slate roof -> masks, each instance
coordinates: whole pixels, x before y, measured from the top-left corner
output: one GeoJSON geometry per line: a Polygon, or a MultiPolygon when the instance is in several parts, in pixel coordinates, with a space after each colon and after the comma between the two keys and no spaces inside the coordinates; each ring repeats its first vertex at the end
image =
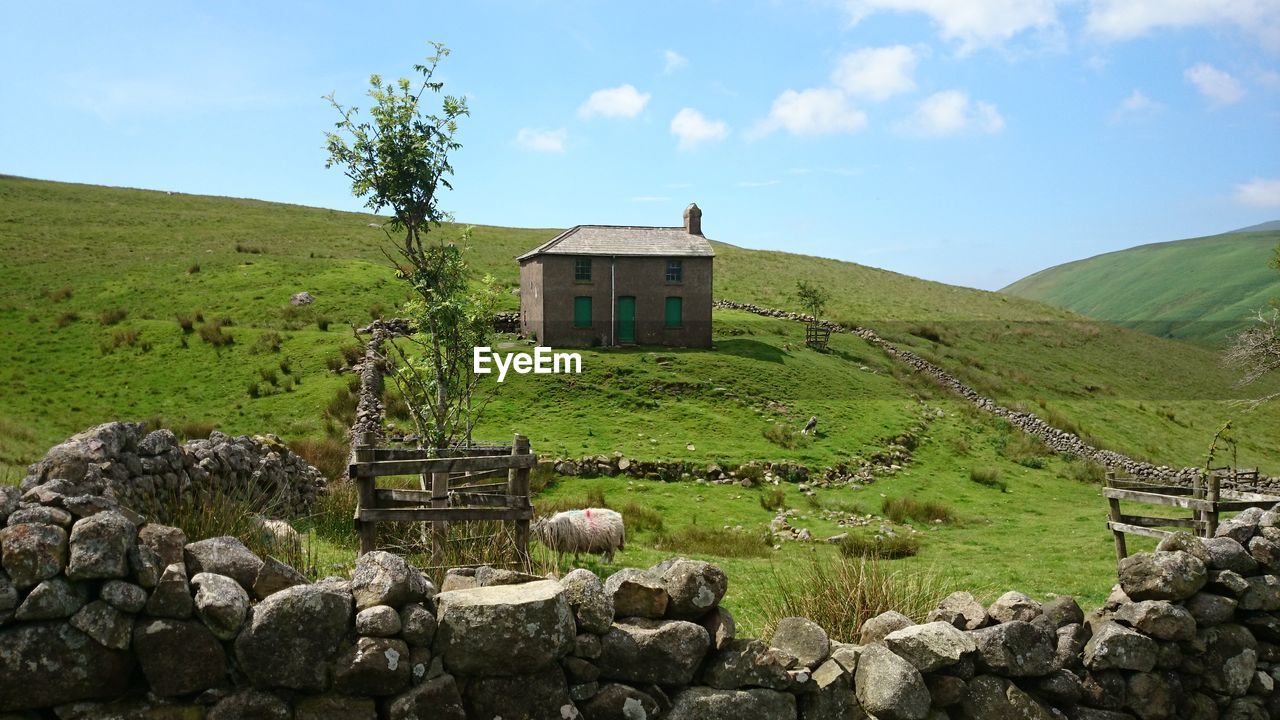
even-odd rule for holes
{"type": "Polygon", "coordinates": [[[613,226],[604,225],[579,225],[565,231],[546,243],[518,257],[519,262],[544,254],[588,256],[656,256],[671,257],[694,256],[711,257],[716,254],[705,237],[689,233],[682,227],[613,226]]]}

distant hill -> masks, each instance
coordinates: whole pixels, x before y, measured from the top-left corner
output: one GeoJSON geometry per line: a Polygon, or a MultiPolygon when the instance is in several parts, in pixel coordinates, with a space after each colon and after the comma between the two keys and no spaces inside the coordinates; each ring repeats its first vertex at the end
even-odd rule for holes
{"type": "Polygon", "coordinates": [[[1280,220],[1274,220],[1238,229],[1230,232],[1235,233],[1264,232],[1271,232],[1280,231],[1280,220]]]}
{"type": "Polygon", "coordinates": [[[1002,292],[1063,307],[1093,318],[1164,337],[1181,339],[1217,346],[1246,323],[1254,310],[1265,307],[1271,299],[1280,295],[1280,274],[1266,264],[1280,240],[1280,221],[1273,221],[1219,235],[1139,246],[1048,268],[1008,285],[1002,292]]]}

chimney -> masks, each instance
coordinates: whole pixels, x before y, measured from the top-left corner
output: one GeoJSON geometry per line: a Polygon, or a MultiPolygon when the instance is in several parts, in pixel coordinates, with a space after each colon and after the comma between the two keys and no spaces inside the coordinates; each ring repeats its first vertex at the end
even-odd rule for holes
{"type": "Polygon", "coordinates": [[[685,210],[683,214],[684,224],[684,229],[690,234],[702,236],[701,221],[702,211],[695,203],[691,203],[685,210]]]}

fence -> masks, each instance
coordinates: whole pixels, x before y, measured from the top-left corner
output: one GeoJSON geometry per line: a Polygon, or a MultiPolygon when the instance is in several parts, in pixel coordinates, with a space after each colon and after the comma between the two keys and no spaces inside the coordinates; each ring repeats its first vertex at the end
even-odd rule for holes
{"type": "Polygon", "coordinates": [[[1268,509],[1280,501],[1279,497],[1243,490],[1258,480],[1257,470],[1238,471],[1227,468],[1215,468],[1204,477],[1197,477],[1191,486],[1158,483],[1131,478],[1117,478],[1109,472],[1103,492],[1109,503],[1108,529],[1112,530],[1118,561],[1128,556],[1126,535],[1163,538],[1177,531],[1160,528],[1187,530],[1201,537],[1213,537],[1220,522],[1222,513],[1236,512],[1253,507],[1268,509]],[[1120,502],[1125,501],[1190,510],[1190,517],[1175,517],[1125,514],[1122,510],[1120,502]]]}

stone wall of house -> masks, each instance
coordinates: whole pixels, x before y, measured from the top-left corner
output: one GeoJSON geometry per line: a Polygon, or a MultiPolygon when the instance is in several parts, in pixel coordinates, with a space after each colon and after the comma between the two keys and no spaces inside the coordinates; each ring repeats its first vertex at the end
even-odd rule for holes
{"type": "Polygon", "coordinates": [[[29,467],[20,487],[24,492],[43,484],[65,495],[101,496],[150,517],[164,517],[165,506],[181,498],[200,497],[209,493],[239,497],[260,503],[263,514],[288,517],[305,514],[326,481],[322,474],[273,435],[231,436],[215,431],[208,438],[179,442],[174,433],[164,428],[148,433],[140,423],[110,422],[86,430],[51,448],[42,459],[29,467]]]}
{"type": "Polygon", "coordinates": [[[54,474],[27,488],[0,487],[0,718],[382,719],[794,720],[869,718],[900,720],[1070,718],[1077,720],[1247,719],[1280,717],[1280,511],[1250,510],[1222,524],[1215,539],[1172,536],[1155,552],[1136,554],[1119,564],[1119,582],[1106,604],[1086,615],[1069,596],[1041,602],[1011,591],[985,607],[963,591],[949,596],[920,624],[892,611],[866,621],[856,637],[834,638],[804,618],[783,618],[770,642],[737,637],[732,616],[720,603],[730,583],[722,569],[706,562],[675,558],[648,569],[624,569],[603,580],[583,569],[553,580],[488,568],[448,574],[440,590],[400,557],[383,551],[363,555],[348,578],[329,577],[314,583],[272,558],[259,558],[233,537],[189,541],[178,529],[144,521],[133,511],[54,474]]]}

